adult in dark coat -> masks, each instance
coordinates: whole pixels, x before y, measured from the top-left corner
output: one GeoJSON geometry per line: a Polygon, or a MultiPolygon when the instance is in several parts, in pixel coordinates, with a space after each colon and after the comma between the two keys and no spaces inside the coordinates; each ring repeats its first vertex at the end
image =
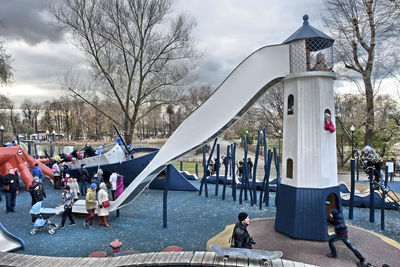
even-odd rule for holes
{"type": "Polygon", "coordinates": [[[253,162],[252,162],[251,158],[248,158],[247,163],[247,168],[249,172],[249,180],[252,176],[253,162]]]}
{"type": "Polygon", "coordinates": [[[11,212],[15,212],[16,199],[16,195],[17,195],[20,188],[19,185],[19,177],[17,173],[16,175],[14,171],[11,167],[7,175],[3,177],[2,182],[3,186],[3,190],[5,194],[6,198],[6,213],[11,212]]]}
{"type": "Polygon", "coordinates": [[[38,177],[35,177],[34,180],[30,186],[29,189],[30,195],[31,193],[32,203],[31,201],[32,206],[38,202],[43,201],[43,200],[46,196],[46,194],[42,184],[41,185],[40,181],[38,177]]]}
{"type": "Polygon", "coordinates": [[[249,236],[247,229],[248,224],[249,226],[250,220],[247,213],[243,212],[239,213],[238,218],[239,222],[237,222],[235,226],[233,231],[231,247],[252,249],[252,244],[256,244],[253,239],[249,236]]]}
{"type": "Polygon", "coordinates": [[[332,209],[329,215],[330,219],[329,221],[334,225],[335,230],[335,234],[331,235],[329,241],[329,245],[331,252],[331,253],[327,255],[327,256],[331,258],[335,258],[337,257],[337,253],[334,244],[333,244],[335,241],[342,240],[345,245],[350,249],[359,260],[359,266],[363,266],[365,259],[357,249],[353,246],[352,246],[348,237],[348,232],[347,227],[345,224],[344,219],[342,215],[338,210],[334,209],[332,209]]]}
{"type": "MultiPolygon", "coordinates": [[[[32,206],[38,202],[43,201],[46,196],[43,186],[40,182],[39,178],[38,177],[34,177],[34,179],[32,183],[29,188],[29,191],[31,195],[31,204],[32,206]]],[[[33,215],[32,218],[32,222],[35,222],[36,219],[33,215]]]]}
{"type": "Polygon", "coordinates": [[[87,189],[90,181],[90,177],[88,172],[86,168],[86,164],[81,164],[80,172],[79,170],[80,176],[78,182],[80,186],[80,192],[82,196],[85,196],[86,194],[87,189]]]}

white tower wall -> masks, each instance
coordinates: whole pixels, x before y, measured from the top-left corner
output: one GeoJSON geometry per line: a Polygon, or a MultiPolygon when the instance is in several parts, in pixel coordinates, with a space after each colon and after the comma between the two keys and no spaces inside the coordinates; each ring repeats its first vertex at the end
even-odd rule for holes
{"type": "Polygon", "coordinates": [[[324,130],[324,110],[329,109],[333,123],[335,124],[333,85],[332,81],[334,77],[334,73],[324,72],[305,72],[290,76],[284,80],[284,108],[283,137],[282,180],[282,184],[293,186],[299,188],[326,188],[338,185],[337,174],[336,145],[336,130],[334,133],[324,130]],[[293,178],[287,178],[287,158],[293,159],[293,178]],[[288,115],[288,98],[291,93],[294,97],[294,110],[293,115],[288,115]]]}

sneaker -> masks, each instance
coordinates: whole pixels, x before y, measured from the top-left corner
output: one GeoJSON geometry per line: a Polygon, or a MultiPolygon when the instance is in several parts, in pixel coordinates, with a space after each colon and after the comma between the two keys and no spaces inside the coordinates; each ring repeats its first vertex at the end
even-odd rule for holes
{"type": "Polygon", "coordinates": [[[328,256],[326,257],[333,258],[337,258],[337,255],[335,254],[330,253],[326,255],[328,256]]]}
{"type": "MultiPolygon", "coordinates": [[[[83,223],[84,228],[87,228],[88,226],[86,222],[84,220],[83,223]]],[[[90,226],[89,225],[89,227],[90,227],[90,226]]]]}
{"type": "Polygon", "coordinates": [[[76,223],[71,223],[67,226],[76,226],[76,223]]]}
{"type": "Polygon", "coordinates": [[[66,228],[65,226],[61,226],[60,229],[62,230],[66,228]]]}
{"type": "Polygon", "coordinates": [[[96,228],[92,225],[87,226],[91,229],[92,229],[96,228]]]}

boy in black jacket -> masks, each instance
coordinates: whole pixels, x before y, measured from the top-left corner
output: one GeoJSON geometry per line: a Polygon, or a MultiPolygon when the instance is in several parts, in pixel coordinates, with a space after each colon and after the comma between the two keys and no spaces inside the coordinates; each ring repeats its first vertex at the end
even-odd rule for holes
{"type": "Polygon", "coordinates": [[[327,256],[331,258],[335,258],[337,257],[337,253],[334,244],[333,244],[335,241],[342,240],[346,246],[350,249],[359,260],[358,266],[363,266],[365,261],[365,259],[357,249],[353,246],[352,246],[348,237],[348,231],[343,218],[342,214],[340,214],[338,210],[334,209],[329,213],[330,220],[334,225],[335,230],[335,234],[331,235],[329,241],[329,245],[331,252],[331,253],[327,255],[327,256]]]}

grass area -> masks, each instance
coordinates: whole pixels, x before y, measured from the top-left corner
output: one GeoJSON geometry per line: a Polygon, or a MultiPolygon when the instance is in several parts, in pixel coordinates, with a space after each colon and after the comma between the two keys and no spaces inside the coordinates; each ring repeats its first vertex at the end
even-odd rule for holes
{"type": "MultiPolygon", "coordinates": [[[[192,174],[196,174],[196,163],[198,166],[198,175],[201,176],[203,175],[203,167],[201,162],[185,161],[183,161],[182,164],[182,171],[186,171],[192,174]]],[[[176,161],[172,164],[179,170],[180,170],[180,163],[182,161],[176,161]]]]}

